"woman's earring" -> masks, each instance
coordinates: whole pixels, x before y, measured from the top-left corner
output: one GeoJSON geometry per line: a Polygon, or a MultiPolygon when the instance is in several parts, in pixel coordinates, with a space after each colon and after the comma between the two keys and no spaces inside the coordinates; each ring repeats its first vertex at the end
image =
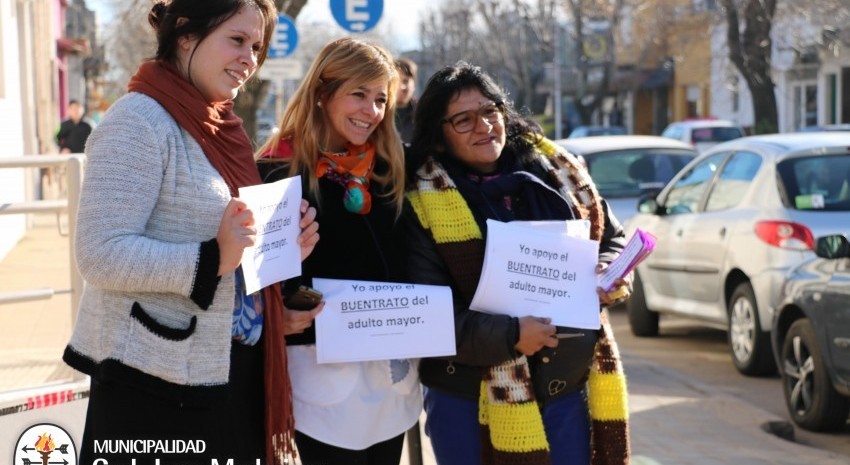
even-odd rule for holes
{"type": "Polygon", "coordinates": [[[321,101],[317,101],[316,104],[317,107],[322,108],[322,103],[321,101]]]}

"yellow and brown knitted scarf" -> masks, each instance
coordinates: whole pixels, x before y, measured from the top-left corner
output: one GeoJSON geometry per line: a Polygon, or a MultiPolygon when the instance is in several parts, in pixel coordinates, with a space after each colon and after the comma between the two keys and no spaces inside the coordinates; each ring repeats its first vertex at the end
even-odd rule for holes
{"type": "MultiPolygon", "coordinates": [[[[522,356],[492,368],[485,372],[479,400],[479,421],[482,426],[482,464],[487,465],[530,464],[550,464],[549,449],[538,404],[535,399],[527,359],[522,356]]],[[[438,163],[431,159],[417,173],[416,190],[409,192],[408,197],[421,223],[431,234],[463,299],[468,303],[476,291],[484,254],[483,235],[468,206],[448,174],[438,163]]],[[[624,465],[629,463],[628,415],[626,382],[617,346],[606,315],[602,313],[602,324],[587,384],[587,392],[592,428],[592,465],[624,465]]],[[[560,191],[572,206],[575,216],[591,219],[591,238],[601,240],[604,225],[604,217],[599,195],[585,170],[574,156],[564,151],[547,139],[531,139],[537,151],[537,160],[550,176],[545,181],[560,191]]]]}

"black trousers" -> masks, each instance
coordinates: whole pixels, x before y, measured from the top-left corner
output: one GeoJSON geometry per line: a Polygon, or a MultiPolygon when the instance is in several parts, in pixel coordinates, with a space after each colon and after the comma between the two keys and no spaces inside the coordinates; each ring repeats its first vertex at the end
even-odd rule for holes
{"type": "Polygon", "coordinates": [[[398,465],[400,461],[404,438],[404,433],[385,441],[375,444],[364,450],[353,450],[336,447],[317,440],[300,432],[296,431],[296,444],[302,465],[398,465]]]}
{"type": "Polygon", "coordinates": [[[258,459],[265,464],[264,406],[262,341],[253,347],[232,343],[230,381],[226,399],[215,404],[192,405],[152,393],[122,381],[92,379],[86,422],[80,447],[80,465],[91,465],[98,459],[106,459],[98,464],[129,465],[136,458],[136,465],[155,465],[157,457],[162,465],[210,465],[215,458],[222,464],[232,458],[234,465],[256,465],[258,459]]]}

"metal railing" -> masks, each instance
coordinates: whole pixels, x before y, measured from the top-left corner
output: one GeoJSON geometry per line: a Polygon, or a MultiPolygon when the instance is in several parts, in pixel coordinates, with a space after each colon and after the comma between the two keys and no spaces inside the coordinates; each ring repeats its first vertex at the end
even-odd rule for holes
{"type": "MultiPolygon", "coordinates": [[[[13,203],[0,203],[0,215],[68,213],[68,238],[72,241],[76,228],[76,213],[82,184],[85,161],[85,156],[81,154],[70,155],[27,155],[19,157],[0,158],[0,169],[31,168],[59,168],[64,167],[66,172],[67,198],[63,199],[26,201],[13,203]]],[[[71,324],[75,323],[84,282],[78,271],[72,246],[70,249],[70,289],[35,288],[21,291],[9,292],[0,292],[0,305],[7,304],[49,299],[58,294],[71,294],[71,324]]]]}
{"type": "MultiPolygon", "coordinates": [[[[11,203],[0,203],[0,215],[68,213],[68,237],[72,242],[76,229],[76,217],[86,157],[82,154],[71,155],[31,155],[9,158],[0,158],[0,169],[27,168],[66,168],[67,198],[63,199],[30,201],[11,203]]],[[[83,289],[84,281],[78,271],[73,247],[69,247],[70,271],[70,289],[58,290],[50,288],[35,288],[22,291],[8,292],[0,292],[0,305],[49,299],[58,294],[71,294],[71,325],[75,323],[79,307],[79,301],[83,289]]],[[[422,448],[418,422],[407,431],[408,447],[408,458],[410,465],[419,465],[423,464],[422,448]]],[[[79,378],[74,381],[79,383],[79,378]]]]}

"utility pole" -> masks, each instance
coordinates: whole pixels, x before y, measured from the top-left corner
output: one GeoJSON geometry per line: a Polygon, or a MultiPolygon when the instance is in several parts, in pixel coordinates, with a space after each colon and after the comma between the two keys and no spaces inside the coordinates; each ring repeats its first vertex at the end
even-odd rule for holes
{"type": "Polygon", "coordinates": [[[554,24],[553,40],[554,42],[553,46],[554,54],[553,62],[554,82],[553,96],[555,133],[554,137],[557,140],[562,138],[562,113],[561,68],[561,62],[560,57],[561,53],[560,38],[560,27],[556,14],[553,14],[554,24]]]}

